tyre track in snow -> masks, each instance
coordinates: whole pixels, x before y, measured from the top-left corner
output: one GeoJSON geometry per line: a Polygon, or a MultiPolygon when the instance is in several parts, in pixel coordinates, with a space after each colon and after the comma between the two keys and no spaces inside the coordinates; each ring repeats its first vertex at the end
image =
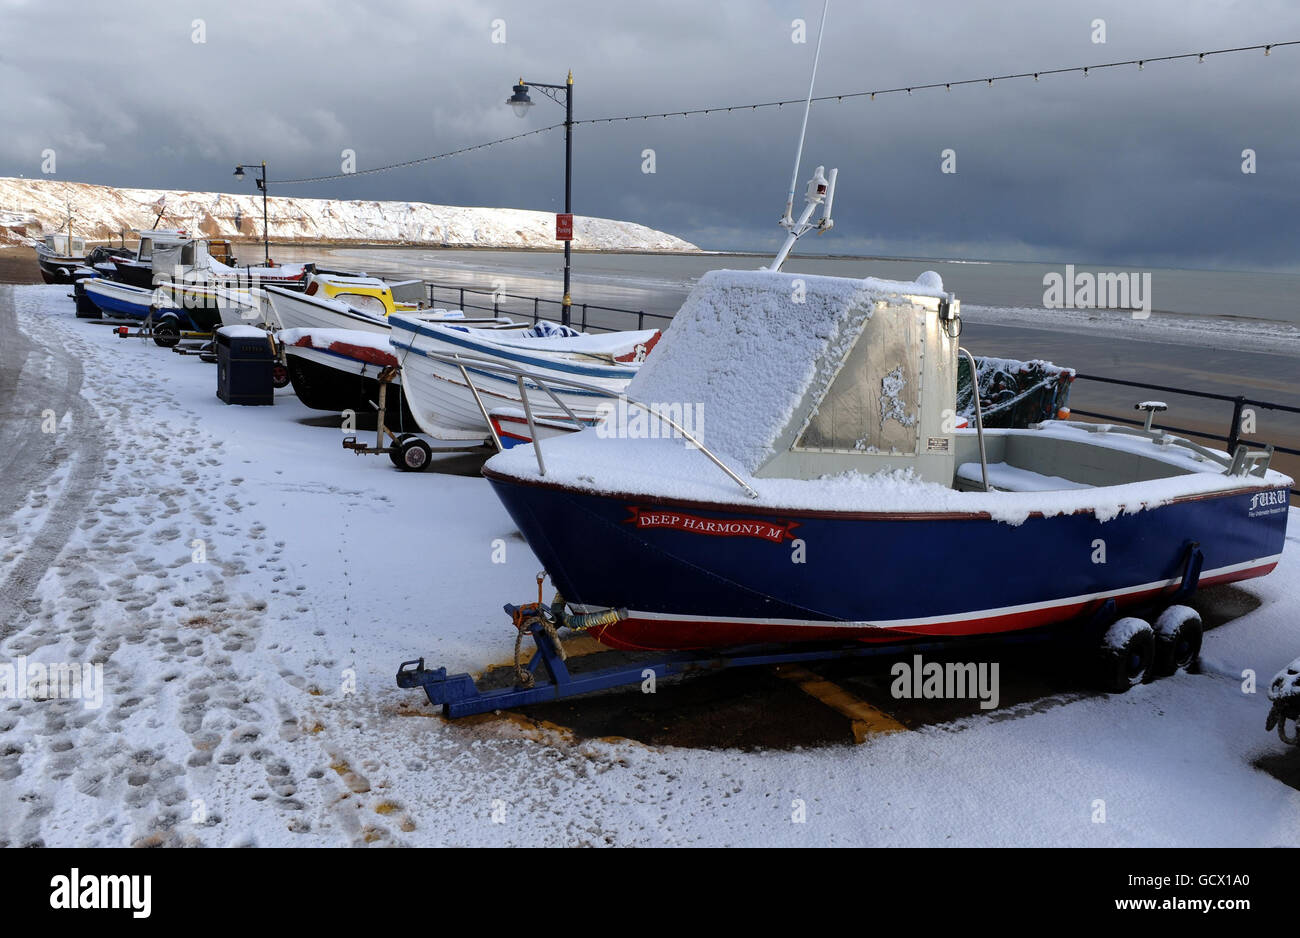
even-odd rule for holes
{"type": "Polygon", "coordinates": [[[66,481],[52,495],[54,502],[45,512],[42,523],[0,585],[0,640],[13,633],[27,614],[25,608],[42,576],[64,548],[96,490],[104,464],[91,409],[82,395],[83,369],[79,359],[62,346],[26,335],[18,326],[13,287],[0,287],[0,455],[4,485],[0,490],[0,519],[9,518],[33,493],[49,491],[49,478],[62,467],[68,468],[66,481]],[[42,433],[41,412],[52,409],[60,423],[56,434],[42,433]]]}
{"type": "Polygon", "coordinates": [[[0,703],[0,846],[53,844],[140,845],[219,843],[228,841],[227,812],[246,830],[271,824],[301,831],[305,804],[295,799],[296,768],[276,750],[296,733],[279,695],[287,688],[261,670],[257,653],[265,604],[253,569],[277,565],[282,544],[267,545],[264,526],[236,520],[248,499],[236,497],[241,478],[228,479],[220,455],[224,442],[205,431],[169,385],[175,359],[151,347],[116,342],[107,332],[71,318],[57,294],[31,287],[0,298],[0,330],[8,326],[7,431],[26,452],[7,469],[26,481],[0,522],[10,546],[0,577],[17,590],[0,625],[0,656],[102,663],[102,703],[46,698],[0,703]],[[66,418],[53,435],[40,433],[40,413],[47,408],[66,418]],[[196,560],[191,553],[195,536],[211,556],[196,560]]]}

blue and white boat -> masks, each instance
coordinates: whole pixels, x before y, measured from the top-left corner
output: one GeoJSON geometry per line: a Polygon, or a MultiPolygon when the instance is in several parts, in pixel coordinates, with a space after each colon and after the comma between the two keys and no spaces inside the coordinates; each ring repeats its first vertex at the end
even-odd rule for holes
{"type": "Polygon", "coordinates": [[[95,305],[105,317],[142,321],[151,317],[153,322],[172,321],[178,328],[203,332],[210,331],[220,324],[219,313],[214,309],[199,308],[174,303],[167,290],[147,289],[102,278],[87,278],[79,283],[87,300],[95,305]]]}
{"type": "Polygon", "coordinates": [[[514,424],[525,396],[548,425],[562,419],[570,424],[594,422],[596,411],[611,393],[616,395],[627,387],[660,337],[660,330],[636,330],[594,335],[544,321],[528,327],[517,323],[498,324],[490,328],[469,324],[431,321],[423,316],[395,313],[389,316],[390,340],[401,362],[404,394],[419,424],[426,434],[448,440],[489,434],[489,413],[514,424]],[[561,386],[554,388],[555,398],[538,384],[537,378],[567,379],[593,385],[598,391],[561,386]],[[523,395],[517,377],[482,364],[495,363],[527,371],[533,376],[523,380],[523,395]]]}

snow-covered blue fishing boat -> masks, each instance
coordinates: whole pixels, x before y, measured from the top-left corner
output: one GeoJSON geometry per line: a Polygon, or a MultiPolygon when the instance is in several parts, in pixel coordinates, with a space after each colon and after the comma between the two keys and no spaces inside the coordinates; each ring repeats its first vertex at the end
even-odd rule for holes
{"type": "Polygon", "coordinates": [[[703,277],[626,393],[630,400],[699,411],[707,418],[691,440],[672,432],[646,433],[626,421],[544,442],[544,470],[531,447],[519,447],[491,458],[483,470],[572,611],[603,618],[589,633],[608,645],[629,649],[695,649],[760,642],[877,641],[1008,632],[1086,619],[1110,600],[1119,609],[1175,593],[1199,544],[1201,585],[1258,577],[1274,569],[1283,550],[1290,479],[1267,468],[1268,452],[1216,453],[1160,431],[1049,421],[1024,429],[954,429],[960,307],[931,273],[912,283],[721,270],[703,277]]]}

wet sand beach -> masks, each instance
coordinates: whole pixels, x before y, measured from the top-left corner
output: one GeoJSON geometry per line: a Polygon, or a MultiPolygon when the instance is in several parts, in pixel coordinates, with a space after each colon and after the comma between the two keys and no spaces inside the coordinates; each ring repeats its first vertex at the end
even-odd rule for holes
{"type": "Polygon", "coordinates": [[[42,282],[34,250],[24,246],[0,246],[0,283],[38,283],[42,282]]]}

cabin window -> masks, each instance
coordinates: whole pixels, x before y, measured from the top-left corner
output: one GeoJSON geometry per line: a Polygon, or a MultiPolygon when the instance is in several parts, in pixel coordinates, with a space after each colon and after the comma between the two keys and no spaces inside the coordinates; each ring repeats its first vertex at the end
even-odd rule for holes
{"type": "Polygon", "coordinates": [[[181,252],[181,260],[180,262],[182,266],[191,267],[195,264],[195,247],[193,241],[184,245],[181,252]]]}
{"type": "Polygon", "coordinates": [[[152,239],[142,239],[139,246],[138,259],[142,261],[152,259],[152,239]]]}
{"type": "Polygon", "coordinates": [[[869,319],[855,344],[817,402],[794,448],[808,450],[916,455],[918,448],[920,413],[920,377],[922,329],[916,316],[907,314],[869,319]]]}

